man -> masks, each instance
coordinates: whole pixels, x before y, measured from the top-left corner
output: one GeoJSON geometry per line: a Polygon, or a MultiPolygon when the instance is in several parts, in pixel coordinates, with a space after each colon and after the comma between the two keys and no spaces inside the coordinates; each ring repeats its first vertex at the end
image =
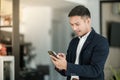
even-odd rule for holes
{"type": "Polygon", "coordinates": [[[91,16],[89,10],[85,7],[81,5],[79,5],[72,9],[68,16],[69,16],[70,23],[73,29],[77,35],[77,37],[73,38],[70,43],[67,51],[67,55],[65,57],[64,53],[58,53],[57,58],[53,57],[55,56],[50,56],[54,65],[55,65],[55,69],[61,74],[65,76],[67,76],[67,80],[104,80],[104,71],[103,73],[105,63],[109,52],[109,46],[107,40],[103,37],[95,32],[93,28],[91,28],[91,16]]]}

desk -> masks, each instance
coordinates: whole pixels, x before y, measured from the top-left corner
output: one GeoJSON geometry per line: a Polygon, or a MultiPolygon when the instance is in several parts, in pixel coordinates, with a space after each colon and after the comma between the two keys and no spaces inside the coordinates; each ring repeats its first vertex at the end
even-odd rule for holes
{"type": "Polygon", "coordinates": [[[14,56],[0,56],[0,80],[5,80],[4,75],[5,77],[4,73],[5,75],[4,71],[5,63],[9,62],[7,63],[9,63],[9,67],[10,71],[9,69],[10,73],[9,71],[10,75],[9,74],[10,78],[9,80],[14,80],[14,56]]]}

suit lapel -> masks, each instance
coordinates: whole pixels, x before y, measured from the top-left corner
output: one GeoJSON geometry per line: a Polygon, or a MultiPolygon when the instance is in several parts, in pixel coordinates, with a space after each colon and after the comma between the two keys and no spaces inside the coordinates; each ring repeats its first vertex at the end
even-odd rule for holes
{"type": "Polygon", "coordinates": [[[92,30],[84,44],[82,48],[81,52],[85,50],[86,48],[91,42],[93,38],[95,33],[94,29],[92,29],[92,30]]]}

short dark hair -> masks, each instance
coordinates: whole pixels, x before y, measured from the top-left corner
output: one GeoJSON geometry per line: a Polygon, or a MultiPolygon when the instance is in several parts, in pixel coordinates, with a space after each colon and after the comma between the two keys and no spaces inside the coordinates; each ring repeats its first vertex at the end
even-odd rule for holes
{"type": "Polygon", "coordinates": [[[90,18],[91,17],[90,12],[88,9],[89,8],[84,7],[86,6],[80,5],[78,6],[77,6],[71,10],[68,16],[69,17],[75,16],[79,16],[83,17],[86,16],[90,18]]]}

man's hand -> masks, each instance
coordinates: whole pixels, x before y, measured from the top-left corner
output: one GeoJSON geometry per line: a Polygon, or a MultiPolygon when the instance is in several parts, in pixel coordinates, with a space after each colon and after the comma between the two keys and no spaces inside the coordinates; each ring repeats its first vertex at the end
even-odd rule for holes
{"type": "Polygon", "coordinates": [[[67,65],[66,56],[64,53],[58,53],[57,56],[58,58],[53,57],[55,56],[50,56],[54,65],[56,65],[54,66],[60,70],[66,70],[67,69],[67,65]]]}

